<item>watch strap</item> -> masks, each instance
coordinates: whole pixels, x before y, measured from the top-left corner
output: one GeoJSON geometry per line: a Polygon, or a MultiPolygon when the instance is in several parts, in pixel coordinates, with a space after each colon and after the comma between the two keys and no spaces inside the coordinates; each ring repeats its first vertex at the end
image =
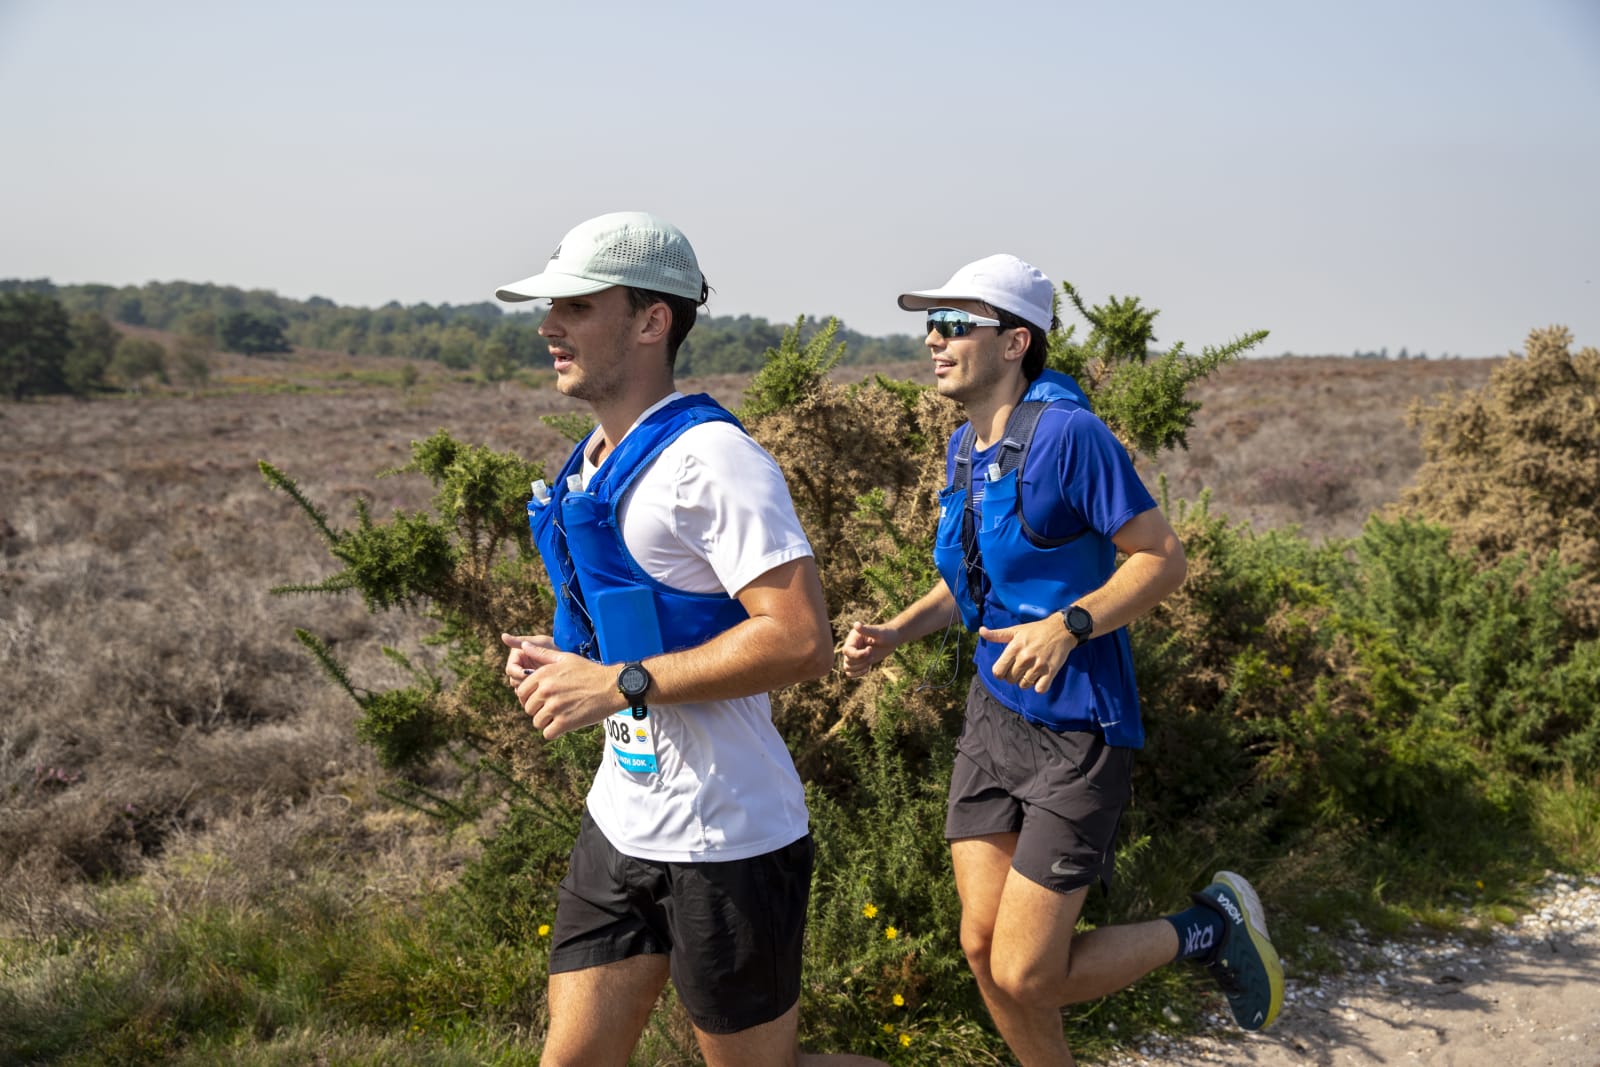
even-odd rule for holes
{"type": "Polygon", "coordinates": [[[649,711],[645,696],[651,682],[651,677],[640,661],[634,661],[625,664],[619,673],[617,685],[618,691],[627,699],[634,718],[644,719],[649,711]],[[629,685],[630,681],[641,681],[643,684],[629,685]]]}

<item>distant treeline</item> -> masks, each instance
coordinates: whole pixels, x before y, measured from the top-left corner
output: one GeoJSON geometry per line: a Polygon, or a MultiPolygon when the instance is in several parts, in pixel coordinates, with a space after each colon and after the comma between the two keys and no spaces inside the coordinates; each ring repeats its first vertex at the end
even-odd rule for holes
{"type": "MultiPolygon", "coordinates": [[[[1352,357],[1358,359],[1367,359],[1386,360],[1391,358],[1390,353],[1386,346],[1376,351],[1368,351],[1356,350],[1352,353],[1352,357]]],[[[1406,347],[1401,347],[1398,353],[1391,357],[1400,360],[1416,359],[1425,360],[1430,358],[1425,351],[1410,353],[1406,347]]],[[[1462,358],[1460,354],[1451,354],[1443,351],[1433,358],[1442,360],[1462,358]]]]}
{"type": "MultiPolygon", "coordinates": [[[[183,336],[211,341],[216,347],[254,355],[288,350],[289,345],[351,354],[389,356],[436,361],[455,369],[482,368],[493,376],[509,368],[544,365],[549,355],[537,331],[543,311],[510,313],[494,302],[403,306],[395,301],[376,309],[342,306],[316,295],[305,301],[284,298],[270,291],[186,282],[150,282],[141,286],[57,285],[48,280],[0,280],[0,293],[32,293],[54,298],[71,314],[95,313],[112,322],[172,331],[183,336]]],[[[678,356],[680,374],[738,373],[759,369],[769,348],[777,348],[789,323],[774,324],[761,317],[703,316],[678,356]]],[[[841,328],[836,339],[845,342],[844,363],[879,363],[918,358],[926,354],[919,339],[908,335],[873,337],[841,328]]],[[[820,330],[825,322],[807,317],[801,324],[802,340],[820,330]]]]}

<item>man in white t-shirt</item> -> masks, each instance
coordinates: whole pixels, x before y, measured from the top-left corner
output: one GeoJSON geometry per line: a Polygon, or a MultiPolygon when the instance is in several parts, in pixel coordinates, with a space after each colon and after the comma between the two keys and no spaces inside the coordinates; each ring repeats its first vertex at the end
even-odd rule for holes
{"type": "MultiPolygon", "coordinates": [[[[813,555],[775,461],[709,396],[683,396],[673,386],[673,361],[709,292],[690,244],[677,227],[644,213],[612,213],[568,231],[542,273],[498,289],[501,300],[550,299],[542,327],[563,394],[586,401],[598,423],[551,486],[536,483],[529,521],[558,599],[552,635],[506,635],[508,681],[544,738],[603,723],[606,754],[590,791],[568,874],[561,883],[550,957],[550,1022],[543,1065],[625,1065],[669,976],[687,1010],[710,1065],[797,1064],[797,1011],[805,914],[814,854],[801,782],[772,719],[767,691],[822,675],[832,667],[832,635],[813,555]]],[[[803,1057],[807,1062],[876,1063],[859,1057],[803,1057]]]]}

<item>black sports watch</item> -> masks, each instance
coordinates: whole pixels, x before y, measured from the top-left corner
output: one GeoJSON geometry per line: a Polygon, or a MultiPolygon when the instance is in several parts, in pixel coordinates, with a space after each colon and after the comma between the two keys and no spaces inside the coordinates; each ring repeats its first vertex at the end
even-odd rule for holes
{"type": "Polygon", "coordinates": [[[1080,605],[1074,605],[1061,611],[1066,629],[1073,635],[1079,645],[1086,642],[1092,637],[1094,630],[1094,621],[1090,613],[1080,605]]]}
{"type": "Polygon", "coordinates": [[[639,720],[646,718],[648,711],[645,695],[651,683],[651,677],[640,662],[635,661],[624,665],[618,677],[617,689],[628,700],[634,719],[639,720]]]}

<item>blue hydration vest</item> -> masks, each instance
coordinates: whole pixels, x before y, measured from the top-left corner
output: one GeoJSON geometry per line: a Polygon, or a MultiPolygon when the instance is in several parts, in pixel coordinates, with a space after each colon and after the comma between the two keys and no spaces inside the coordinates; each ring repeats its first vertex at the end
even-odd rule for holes
{"type": "MultiPolygon", "coordinates": [[[[940,494],[940,517],[934,552],[935,565],[953,594],[965,627],[974,632],[983,624],[995,630],[1038,620],[1067,607],[1106,582],[1114,568],[1116,549],[1110,538],[1089,529],[1065,539],[1047,539],[1030,530],[1023,517],[1019,495],[1023,463],[1040,415],[1050,405],[1088,409],[1087,400],[1069,376],[1048,371],[1032,384],[1008,421],[993,470],[977,473],[986,480],[978,508],[969,507],[973,476],[971,456],[975,434],[970,423],[960,428],[952,481],[940,494]]],[[[1006,646],[980,639],[975,659],[981,680],[998,701],[1030,720],[1053,729],[1100,729],[1108,745],[1141,748],[1143,737],[1127,629],[1120,629],[1076,646],[1044,695],[995,678],[992,668],[1006,646]]]]}
{"type": "Polygon", "coordinates": [[[573,450],[545,499],[531,498],[527,510],[533,538],[557,598],[552,635],[558,647],[600,662],[619,663],[701,644],[749,616],[738,600],[723,593],[705,594],[677,590],[649,576],[626,548],[615,507],[639,474],[685,429],[704,422],[725,421],[740,426],[736,418],[705,393],[675,399],[632,428],[604,460],[584,490],[568,489],[568,477],[582,472],[584,441],[573,450]]]}

